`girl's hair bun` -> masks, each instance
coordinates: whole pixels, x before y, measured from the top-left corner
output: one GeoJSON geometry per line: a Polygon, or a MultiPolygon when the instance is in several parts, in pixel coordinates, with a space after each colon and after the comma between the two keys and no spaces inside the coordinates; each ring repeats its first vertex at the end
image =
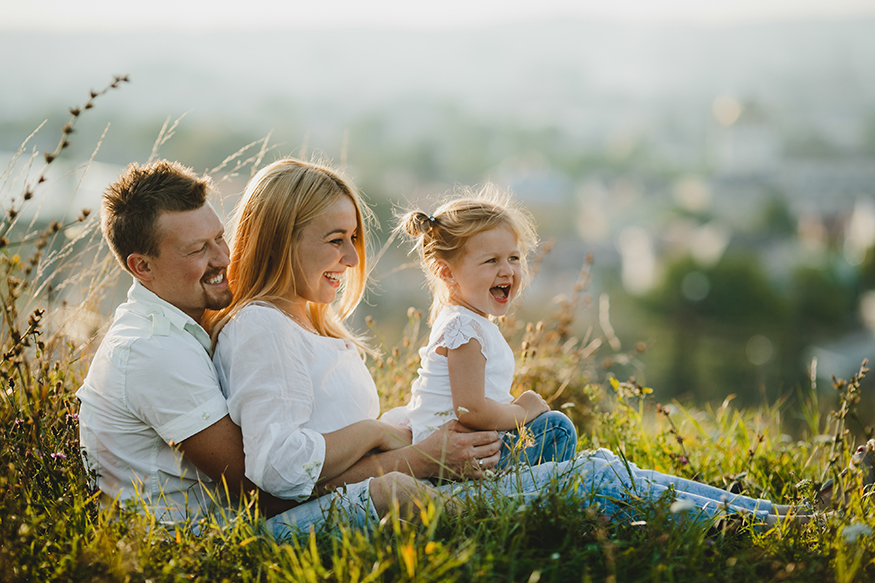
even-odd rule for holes
{"type": "Polygon", "coordinates": [[[434,216],[429,215],[422,211],[413,211],[406,214],[400,225],[405,233],[410,236],[415,238],[421,236],[429,234],[437,225],[437,220],[434,216]]]}

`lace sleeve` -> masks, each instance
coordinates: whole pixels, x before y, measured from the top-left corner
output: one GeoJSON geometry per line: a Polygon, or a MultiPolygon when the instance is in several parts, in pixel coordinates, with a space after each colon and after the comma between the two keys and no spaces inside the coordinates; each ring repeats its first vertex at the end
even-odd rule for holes
{"type": "Polygon", "coordinates": [[[456,315],[447,322],[440,335],[433,344],[434,347],[442,346],[450,350],[456,349],[466,344],[473,338],[479,342],[483,356],[488,359],[488,355],[486,335],[480,323],[470,318],[459,315],[456,315]]]}

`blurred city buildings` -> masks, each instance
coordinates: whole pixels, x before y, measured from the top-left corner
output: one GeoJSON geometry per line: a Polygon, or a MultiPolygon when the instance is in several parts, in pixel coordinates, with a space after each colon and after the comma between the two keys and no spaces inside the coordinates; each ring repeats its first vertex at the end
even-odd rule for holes
{"type": "MultiPolygon", "coordinates": [[[[124,163],[145,160],[164,121],[185,117],[159,153],[206,171],[243,146],[266,136],[275,148],[266,158],[320,152],[345,168],[373,202],[387,238],[394,208],[430,203],[457,185],[492,181],[512,190],[537,215],[542,238],[557,240],[523,303],[522,315],[543,318],[557,293],[569,293],[588,252],[595,258],[592,295],[610,294],[614,326],[623,342],[647,341],[653,348],[639,358],[644,368],[614,369],[616,375],[638,374],[665,394],[717,398],[731,391],[756,396],[761,385],[781,393],[806,379],[805,366],[816,356],[820,375],[848,375],[875,350],[875,86],[875,19],[787,22],[724,26],[643,26],[566,20],[449,31],[342,30],[235,33],[48,34],[3,32],[0,49],[14,58],[0,65],[0,149],[12,152],[47,115],[50,122],[31,140],[26,153],[54,147],[65,112],[89,87],[100,88],[115,73],[131,74],[132,85],[103,98],[77,136],[78,156],[53,184],[41,216],[47,220],[81,205],[94,207],[101,188],[124,163]],[[87,172],[83,162],[102,138],[102,144],[87,172]]],[[[390,248],[375,272],[376,291],[364,311],[399,327],[405,316],[397,305],[426,305],[417,270],[402,270],[406,249],[390,248]]],[[[221,205],[227,213],[249,176],[244,172],[221,183],[221,205]]]]}

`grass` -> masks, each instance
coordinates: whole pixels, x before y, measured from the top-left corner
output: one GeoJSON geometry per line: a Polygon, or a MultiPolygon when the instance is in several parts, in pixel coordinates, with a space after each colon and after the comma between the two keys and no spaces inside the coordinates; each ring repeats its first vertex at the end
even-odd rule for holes
{"type": "MultiPolygon", "coordinates": [[[[252,499],[224,517],[166,529],[132,507],[113,513],[100,512],[79,459],[75,394],[96,344],[75,339],[70,324],[81,320],[106,295],[115,267],[101,258],[94,216],[85,213],[69,223],[19,225],[23,204],[34,204],[48,184],[45,170],[69,144],[74,124],[90,105],[73,111],[55,153],[25,156],[25,145],[0,180],[7,206],[0,232],[0,264],[2,313],[0,378],[3,382],[0,410],[0,581],[540,581],[866,581],[875,579],[875,521],[870,500],[854,487],[846,508],[801,527],[784,526],[758,531],[743,523],[723,523],[707,527],[689,524],[664,500],[636,506],[637,521],[611,522],[555,485],[529,505],[505,498],[491,503],[476,494],[464,502],[462,517],[450,516],[434,505],[425,506],[414,521],[391,515],[372,532],[357,531],[333,520],[320,532],[291,541],[276,542],[262,535],[252,499]],[[74,307],[58,301],[59,290],[75,290],[80,300],[74,307]]],[[[589,276],[585,266],[578,283],[552,316],[534,324],[510,319],[501,324],[517,353],[519,385],[536,389],[579,424],[581,450],[607,446],[636,464],[756,496],[789,503],[809,502],[818,485],[847,465],[854,438],[845,425],[856,417],[862,375],[837,382],[832,413],[812,387],[801,388],[792,408],[788,399],[747,410],[734,408],[729,398],[719,407],[701,409],[655,402],[649,389],[633,381],[604,378],[604,362],[633,362],[642,345],[625,354],[613,352],[611,339],[580,323],[587,318],[586,286],[589,276]],[[803,418],[803,430],[788,440],[785,418],[803,418]]],[[[416,351],[428,333],[420,312],[411,309],[403,341],[370,364],[386,408],[402,402],[418,363],[416,351]]],[[[236,172],[261,160],[266,142],[257,155],[242,161],[246,148],[222,164],[236,172]]],[[[90,332],[93,339],[99,338],[99,325],[90,332]]],[[[378,337],[380,323],[369,322],[378,337]]]]}

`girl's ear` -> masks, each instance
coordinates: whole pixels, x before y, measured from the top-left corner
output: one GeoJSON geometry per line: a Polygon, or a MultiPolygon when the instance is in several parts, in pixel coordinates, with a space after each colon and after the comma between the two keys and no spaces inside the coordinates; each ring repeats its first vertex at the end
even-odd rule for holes
{"type": "Polygon", "coordinates": [[[449,285],[454,282],[451,266],[447,262],[443,260],[437,260],[437,275],[445,284],[449,285]]]}

